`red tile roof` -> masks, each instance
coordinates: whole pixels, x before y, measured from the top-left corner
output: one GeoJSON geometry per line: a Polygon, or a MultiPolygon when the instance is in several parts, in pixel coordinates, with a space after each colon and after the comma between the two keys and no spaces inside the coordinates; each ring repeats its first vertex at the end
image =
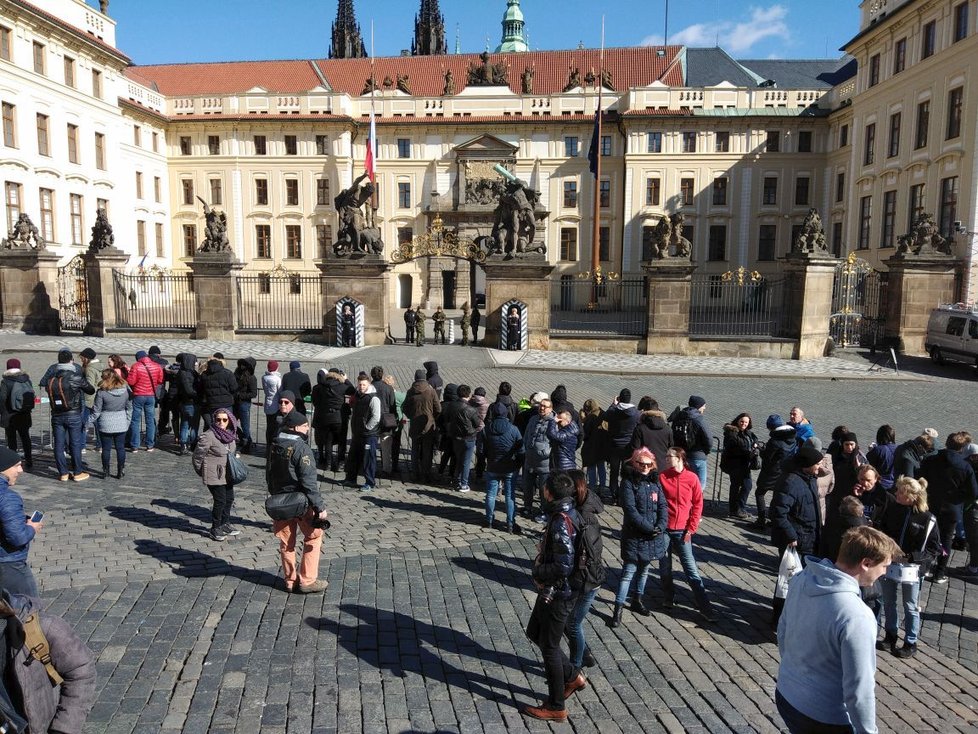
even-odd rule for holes
{"type": "MultiPolygon", "coordinates": [[[[140,66],[127,70],[127,74],[141,83],[154,82],[162,94],[169,96],[190,96],[242,93],[258,85],[272,92],[295,93],[307,91],[321,84],[313,65],[321,72],[332,88],[358,97],[371,73],[371,59],[333,59],[327,60],[257,61],[140,66]]],[[[599,49],[581,49],[575,50],[496,54],[490,55],[490,63],[504,62],[508,67],[509,88],[516,94],[521,94],[521,75],[526,67],[533,69],[532,94],[547,95],[561,92],[567,83],[570,67],[577,66],[582,79],[590,69],[599,69],[599,49]]],[[[407,74],[409,87],[415,96],[442,96],[445,70],[452,69],[457,93],[465,88],[469,63],[481,64],[478,54],[375,58],[374,75],[379,85],[387,76],[396,81],[398,74],[407,74]]],[[[673,63],[681,46],[611,48],[604,51],[604,66],[611,74],[613,85],[619,90],[637,86],[646,86],[659,79],[668,86],[683,86],[681,65],[673,63]]]]}
{"type": "Polygon", "coordinates": [[[148,80],[155,83],[160,93],[172,97],[236,94],[245,92],[255,87],[261,87],[273,93],[301,93],[323,85],[310,60],[277,60],[273,61],[256,61],[137,66],[126,70],[126,75],[143,84],[148,80]]]}

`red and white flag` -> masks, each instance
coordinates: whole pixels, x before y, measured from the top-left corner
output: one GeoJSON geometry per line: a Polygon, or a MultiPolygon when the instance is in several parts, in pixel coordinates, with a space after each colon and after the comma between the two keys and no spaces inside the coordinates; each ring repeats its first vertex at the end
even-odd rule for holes
{"type": "Polygon", "coordinates": [[[373,107],[371,107],[370,118],[370,126],[369,135],[367,141],[367,147],[365,159],[365,168],[371,183],[375,183],[376,140],[376,131],[373,107]]]}

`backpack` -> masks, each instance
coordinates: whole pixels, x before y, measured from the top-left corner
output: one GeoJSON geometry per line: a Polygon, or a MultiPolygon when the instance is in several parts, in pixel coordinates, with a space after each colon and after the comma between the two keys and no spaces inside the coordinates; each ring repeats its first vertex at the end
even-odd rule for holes
{"type": "MultiPolygon", "coordinates": [[[[575,529],[574,551],[575,555],[575,567],[568,580],[572,589],[579,590],[586,588],[594,588],[602,585],[606,577],[606,567],[602,558],[603,542],[600,523],[594,514],[578,512],[581,522],[575,529]]],[[[566,513],[562,513],[565,522],[573,526],[573,522],[566,513]]]]}
{"type": "Polygon", "coordinates": [[[687,411],[681,410],[672,423],[672,428],[673,444],[678,447],[683,449],[689,451],[695,447],[697,438],[694,423],[687,411]]]}
{"type": "Polygon", "coordinates": [[[35,403],[35,394],[29,381],[13,381],[8,397],[10,413],[29,413],[34,409],[35,403]]]}
{"type": "Polygon", "coordinates": [[[47,382],[47,392],[51,407],[51,412],[55,414],[68,412],[78,408],[78,390],[72,382],[71,377],[63,371],[53,376],[47,382]]]}

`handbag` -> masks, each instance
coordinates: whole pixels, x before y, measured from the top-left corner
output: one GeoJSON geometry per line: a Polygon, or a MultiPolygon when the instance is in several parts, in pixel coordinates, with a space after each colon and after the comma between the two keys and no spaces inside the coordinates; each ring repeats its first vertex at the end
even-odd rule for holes
{"type": "Polygon", "coordinates": [[[749,469],[754,471],[759,470],[762,468],[760,453],[757,449],[751,450],[749,469]]]}
{"type": "Polygon", "coordinates": [[[265,509],[270,518],[274,520],[290,520],[305,515],[309,507],[307,495],[303,492],[294,491],[270,495],[265,499],[265,509]]]}
{"type": "Polygon", "coordinates": [[[233,486],[244,482],[248,477],[248,468],[246,464],[232,452],[229,452],[227,456],[227,470],[226,474],[228,482],[233,486]]]}
{"type": "Polygon", "coordinates": [[[397,426],[397,418],[395,414],[391,413],[381,413],[380,428],[384,431],[393,431],[397,426]]]}
{"type": "Polygon", "coordinates": [[[786,599],[791,578],[802,570],[800,558],[794,547],[788,547],[785,552],[781,560],[779,568],[779,573],[775,589],[775,598],[786,599]]]}

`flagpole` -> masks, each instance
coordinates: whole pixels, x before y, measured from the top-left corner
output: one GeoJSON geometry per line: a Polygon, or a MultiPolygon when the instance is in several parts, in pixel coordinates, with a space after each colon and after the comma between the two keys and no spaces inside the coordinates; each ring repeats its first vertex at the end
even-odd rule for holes
{"type": "Polygon", "coordinates": [[[597,305],[598,290],[601,280],[600,255],[600,194],[602,149],[601,151],[602,115],[604,27],[604,16],[602,16],[601,44],[599,59],[597,108],[595,114],[595,139],[592,143],[596,150],[594,170],[593,218],[591,263],[592,285],[592,304],[597,305]]]}
{"type": "Polygon", "coordinates": [[[370,199],[371,219],[369,226],[376,227],[376,213],[378,209],[378,200],[376,180],[377,152],[375,114],[375,104],[376,82],[374,64],[375,60],[374,37],[374,23],[371,19],[371,98],[370,121],[370,130],[368,138],[368,155],[371,162],[371,173],[370,177],[373,188],[370,199]]]}

